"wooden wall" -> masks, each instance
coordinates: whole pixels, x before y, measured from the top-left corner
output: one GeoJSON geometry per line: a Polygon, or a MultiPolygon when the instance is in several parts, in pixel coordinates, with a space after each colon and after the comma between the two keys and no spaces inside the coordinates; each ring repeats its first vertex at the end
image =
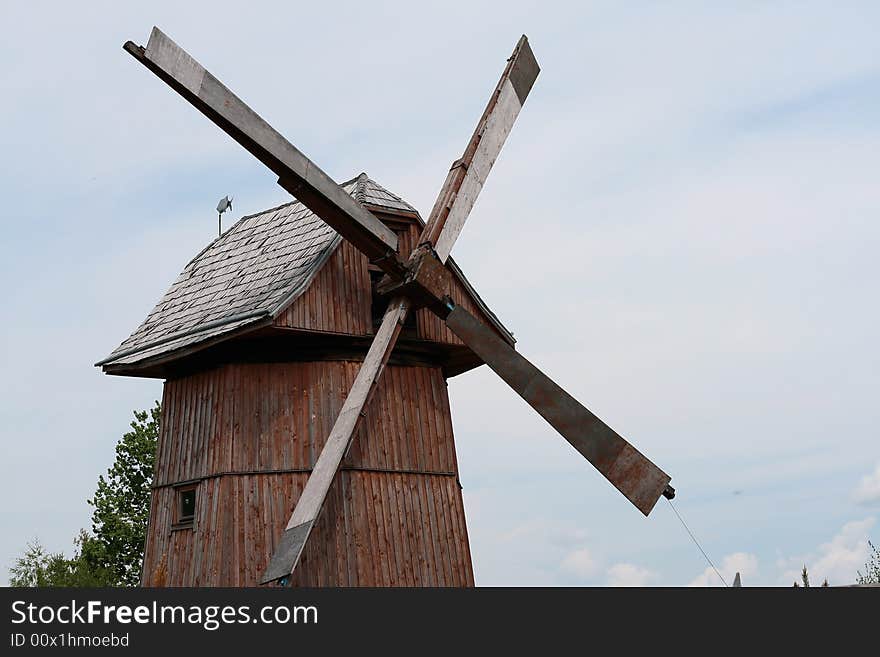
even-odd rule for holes
{"type": "Polygon", "coordinates": [[[372,333],[371,311],[371,286],[367,258],[344,239],[318,273],[304,293],[279,314],[275,321],[277,326],[356,335],[366,335],[372,333]]]}
{"type": "MultiPolygon", "coordinates": [[[[474,586],[460,491],[454,477],[343,470],[337,478],[297,570],[293,584],[299,586],[474,586]]],[[[198,486],[195,528],[168,532],[158,528],[170,526],[175,493],[172,487],[157,488],[152,498],[151,520],[157,527],[151,529],[143,584],[151,586],[256,586],[289,517],[291,504],[303,490],[307,477],[305,473],[226,476],[206,479],[198,486]]]]}
{"type": "MultiPolygon", "coordinates": [[[[316,276],[307,290],[276,317],[275,325],[282,327],[358,335],[372,335],[371,308],[371,287],[367,258],[344,239],[316,276]]],[[[459,345],[464,344],[428,309],[418,309],[416,313],[416,338],[444,344],[459,345]]],[[[407,257],[417,244],[422,228],[414,221],[404,224],[398,224],[399,252],[407,257]]],[[[457,283],[448,293],[455,303],[461,305],[470,313],[486,320],[485,314],[480,310],[463,285],[457,283]]]]}
{"type": "MultiPolygon", "coordinates": [[[[267,563],[360,365],[356,362],[337,361],[226,365],[166,382],[143,577],[144,585],[197,586],[254,586],[267,563]],[[172,530],[176,496],[175,484],[191,481],[197,482],[196,516],[193,528],[172,530]]],[[[445,379],[439,367],[387,367],[313,534],[294,583],[301,585],[417,585],[470,586],[473,581],[445,379]]]]}

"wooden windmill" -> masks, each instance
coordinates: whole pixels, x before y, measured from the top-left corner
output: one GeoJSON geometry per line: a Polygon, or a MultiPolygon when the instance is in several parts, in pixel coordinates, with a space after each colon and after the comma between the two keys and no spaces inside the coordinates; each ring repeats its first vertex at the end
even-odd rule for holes
{"type": "Polygon", "coordinates": [[[297,201],[240,220],[192,260],[143,324],[99,365],[109,374],[165,378],[161,428],[143,573],[144,585],[250,585],[273,582],[300,585],[473,585],[473,580],[445,380],[485,362],[647,516],[661,495],[674,496],[667,475],[516,351],[513,338],[471,287],[449,254],[540,70],[525,36],[519,40],[461,158],[454,162],[426,223],[410,205],[363,174],[339,186],[161,31],[154,27],[146,48],[127,42],[124,48],[274,172],[297,201]]]}

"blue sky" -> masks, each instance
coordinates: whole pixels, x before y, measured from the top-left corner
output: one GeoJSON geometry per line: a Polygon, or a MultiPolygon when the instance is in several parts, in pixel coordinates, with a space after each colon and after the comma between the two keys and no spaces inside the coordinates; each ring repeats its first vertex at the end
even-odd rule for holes
{"type": "MultiPolygon", "coordinates": [[[[254,3],[87,3],[4,3],[0,15],[7,29],[0,47],[0,193],[2,197],[3,355],[0,565],[9,566],[28,540],[38,536],[51,550],[69,549],[77,529],[89,526],[88,499],[132,413],[161,396],[161,382],[108,377],[91,367],[134,329],[191,256],[215,236],[217,198],[235,195],[235,218],[287,200],[270,173],[120,49],[127,38],[144,44],[153,24],[160,26],[338,181],[364,171],[427,213],[451,162],[458,156],[516,39],[527,32],[543,71],[453,253],[481,294],[518,338],[520,350],[673,476],[678,508],[727,578],[740,569],[745,584],[789,585],[804,562],[815,579],[850,584],[867,556],[867,538],[880,539],[879,309],[876,298],[880,152],[880,11],[874,3],[530,3],[479,4],[334,3],[305,6],[254,3]]],[[[646,520],[492,373],[482,368],[449,382],[477,584],[608,584],[719,585],[664,501],[646,520]]]]}

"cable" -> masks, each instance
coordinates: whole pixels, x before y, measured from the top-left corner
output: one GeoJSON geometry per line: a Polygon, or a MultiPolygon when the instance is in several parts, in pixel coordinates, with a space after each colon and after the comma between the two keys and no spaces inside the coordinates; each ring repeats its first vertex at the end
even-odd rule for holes
{"type": "Polygon", "coordinates": [[[673,511],[687,532],[706,560],[723,583],[725,587],[729,587],[726,581],[701,546],[698,541],[672,503],[670,499],[666,498],[673,511]]]}

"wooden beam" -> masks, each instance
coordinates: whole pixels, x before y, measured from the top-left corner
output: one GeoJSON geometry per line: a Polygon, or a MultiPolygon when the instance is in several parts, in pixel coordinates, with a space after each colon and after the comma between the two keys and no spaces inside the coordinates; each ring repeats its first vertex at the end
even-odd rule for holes
{"type": "MultiPolygon", "coordinates": [[[[453,165],[418,243],[428,242],[426,247],[414,250],[406,270],[393,278],[418,282],[407,291],[421,297],[415,301],[432,304],[436,313],[444,313],[447,300],[439,298],[439,287],[450,273],[445,264],[455,241],[539,71],[524,35],[519,41],[461,159],[453,165]],[[436,253],[438,242],[442,250],[436,253]]],[[[302,493],[262,580],[263,584],[288,578],[297,564],[341,462],[352,441],[360,416],[374,389],[409,311],[410,301],[405,292],[392,299],[366,358],[302,493]]]]}
{"type": "Polygon", "coordinates": [[[438,196],[420,240],[432,245],[441,263],[445,263],[520,111],[540,70],[526,37],[524,34],[519,40],[461,158],[454,163],[438,196]]]}
{"type": "Polygon", "coordinates": [[[446,318],[446,325],[515,391],[546,420],[583,456],[645,515],[649,514],[661,495],[672,497],[674,492],[669,485],[670,477],[649,460],[627,441],[517,352],[481,322],[459,306],[455,306],[446,318]]]}
{"type": "Polygon", "coordinates": [[[454,289],[454,276],[448,267],[441,263],[439,259],[429,245],[423,244],[415,249],[410,257],[407,274],[403,280],[395,280],[385,276],[376,287],[376,293],[382,296],[402,295],[409,298],[414,308],[428,307],[442,320],[451,308],[446,299],[448,290],[454,289]]]}
{"type": "Polygon", "coordinates": [[[409,309],[409,301],[404,297],[396,297],[389,305],[373,341],[326,442],[317,460],[261,582],[264,584],[287,578],[295,569],[341,463],[350,446],[360,418],[366,405],[374,392],[376,385],[398,337],[409,309]]]}
{"type": "Polygon", "coordinates": [[[572,446],[588,460],[644,514],[648,515],[661,495],[672,498],[675,492],[669,485],[670,478],[627,441],[517,352],[493,330],[460,306],[454,304],[444,291],[448,289],[449,271],[426,245],[416,250],[407,278],[401,283],[390,285],[387,292],[407,295],[414,303],[428,308],[444,321],[453,333],[559,432],[572,446]]]}
{"type": "Polygon", "coordinates": [[[393,277],[401,276],[405,266],[397,255],[397,236],[347,193],[314,163],[297,149],[164,33],[154,26],[146,48],[127,41],[123,48],[153,72],[280,177],[278,183],[294,196],[393,277]]]}

